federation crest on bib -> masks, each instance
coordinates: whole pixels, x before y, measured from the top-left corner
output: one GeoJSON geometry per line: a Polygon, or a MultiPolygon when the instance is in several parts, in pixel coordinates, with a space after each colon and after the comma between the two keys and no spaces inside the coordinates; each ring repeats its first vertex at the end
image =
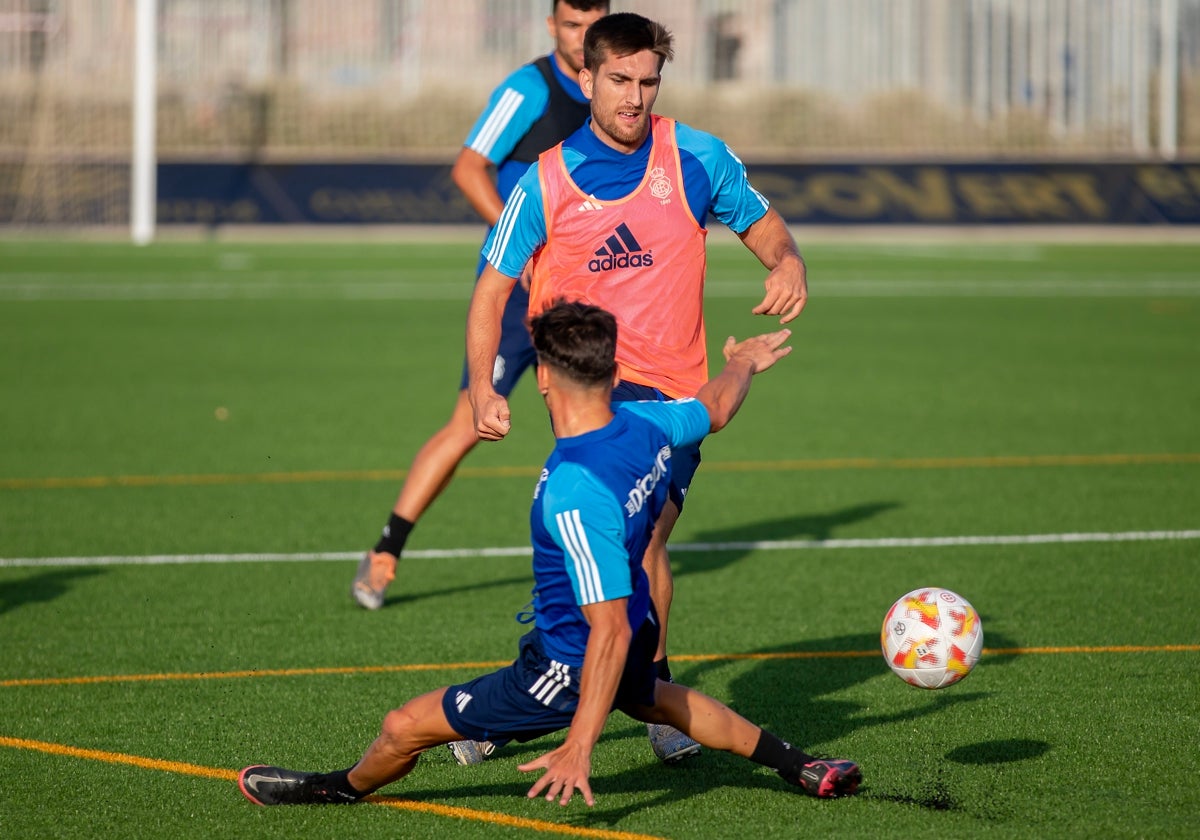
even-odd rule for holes
{"type": "Polygon", "coordinates": [[[669,197],[673,190],[672,185],[663,168],[659,167],[654,167],[650,173],[650,191],[653,196],[661,201],[665,201],[669,197]]]}

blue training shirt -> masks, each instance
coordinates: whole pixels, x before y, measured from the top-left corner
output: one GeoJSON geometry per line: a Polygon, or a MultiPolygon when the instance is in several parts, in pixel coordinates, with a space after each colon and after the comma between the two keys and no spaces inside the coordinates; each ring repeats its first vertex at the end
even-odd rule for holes
{"type": "Polygon", "coordinates": [[[708,412],[703,404],[691,398],[667,402],[623,402],[613,404],[614,419],[604,427],[572,438],[560,438],[545,464],[535,491],[531,513],[535,620],[547,655],[564,664],[581,667],[590,630],[580,606],[628,597],[628,616],[635,632],[649,614],[649,584],[641,563],[654,526],[667,498],[672,448],[699,443],[711,429],[708,412]]]}
{"type": "MultiPolygon", "coordinates": [[[[550,93],[545,79],[535,65],[530,63],[514,71],[492,93],[487,104],[469,133],[464,146],[487,158],[497,166],[497,190],[502,199],[507,199],[520,178],[529,167],[528,162],[509,160],[509,156],[535,123],[546,113],[550,99],[550,93]]],[[[551,53],[550,64],[560,84],[570,97],[580,102],[588,102],[576,79],[564,74],[551,53]]]]}
{"type": "MultiPolygon", "coordinates": [[[[770,203],[749,182],[743,163],[721,139],[677,122],[676,135],[684,181],[684,192],[694,218],[703,226],[710,214],[739,234],[765,215],[770,203]]],[[[590,120],[563,142],[563,158],[570,176],[580,189],[599,200],[616,200],[631,194],[644,179],[654,133],[634,153],[626,155],[602,143],[592,131],[590,120]]],[[[538,177],[538,162],[525,171],[507,199],[503,214],[484,245],[483,256],[494,268],[510,277],[518,277],[531,257],[547,240],[543,198],[538,177]]]]}

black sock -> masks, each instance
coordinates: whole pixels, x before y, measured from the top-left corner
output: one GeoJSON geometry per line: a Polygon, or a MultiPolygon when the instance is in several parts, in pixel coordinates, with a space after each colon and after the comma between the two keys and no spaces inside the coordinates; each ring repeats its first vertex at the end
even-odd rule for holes
{"type": "Polygon", "coordinates": [[[351,804],[359,800],[366,794],[355,789],[348,781],[348,775],[352,767],[347,769],[326,774],[317,774],[312,780],[314,797],[319,801],[336,804],[351,804]]]}
{"type": "Polygon", "coordinates": [[[385,552],[399,558],[409,535],[416,524],[392,513],[387,524],[383,529],[381,537],[374,548],[375,552],[385,552]]]}
{"type": "Polygon", "coordinates": [[[665,682],[673,682],[671,671],[669,666],[668,659],[665,657],[654,662],[657,678],[665,682]]]}
{"type": "Polygon", "coordinates": [[[814,757],[794,748],[789,744],[764,729],[761,734],[750,760],[773,769],[784,779],[797,785],[802,766],[814,760],[814,757]]]}

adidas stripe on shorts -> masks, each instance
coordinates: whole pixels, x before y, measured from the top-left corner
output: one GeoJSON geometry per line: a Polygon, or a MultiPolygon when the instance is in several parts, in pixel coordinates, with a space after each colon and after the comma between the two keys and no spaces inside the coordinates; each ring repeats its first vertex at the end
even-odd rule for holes
{"type": "MultiPolygon", "coordinates": [[[[540,643],[540,632],[535,628],[520,639],[518,659],[508,667],[448,688],[443,698],[443,709],[451,726],[466,739],[492,742],[500,746],[513,740],[526,741],[569,727],[578,704],[579,668],[556,662],[545,654],[540,643]]],[[[633,638],[614,706],[635,705],[653,705],[656,674],[653,663],[659,634],[657,624],[648,617],[633,638]]]]}

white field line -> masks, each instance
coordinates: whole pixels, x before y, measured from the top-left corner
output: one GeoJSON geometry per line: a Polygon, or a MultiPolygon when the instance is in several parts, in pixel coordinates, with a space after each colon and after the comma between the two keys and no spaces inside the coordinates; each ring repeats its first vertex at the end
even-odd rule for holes
{"type": "MultiPolygon", "coordinates": [[[[673,552],[762,551],[829,549],[887,549],[891,548],[1058,544],[1075,543],[1164,541],[1200,539],[1200,529],[1193,530],[1068,533],[1017,535],[906,537],[812,540],[744,541],[670,544],[673,552]]],[[[208,554],[27,558],[0,558],[0,567],[34,567],[207,564],[265,562],[300,562],[358,560],[363,556],[361,551],[346,552],[208,554]]],[[[405,551],[405,558],[434,559],[498,557],[530,557],[531,549],[525,546],[405,551]]]]}
{"type": "Polygon", "coordinates": [[[399,299],[420,300],[469,300],[473,287],[470,281],[455,280],[443,282],[369,281],[340,281],[333,279],[326,281],[276,281],[269,279],[238,281],[198,279],[175,282],[42,282],[18,278],[15,283],[5,278],[0,284],[0,300],[21,301],[179,301],[183,302],[249,300],[377,300],[399,299]]]}

